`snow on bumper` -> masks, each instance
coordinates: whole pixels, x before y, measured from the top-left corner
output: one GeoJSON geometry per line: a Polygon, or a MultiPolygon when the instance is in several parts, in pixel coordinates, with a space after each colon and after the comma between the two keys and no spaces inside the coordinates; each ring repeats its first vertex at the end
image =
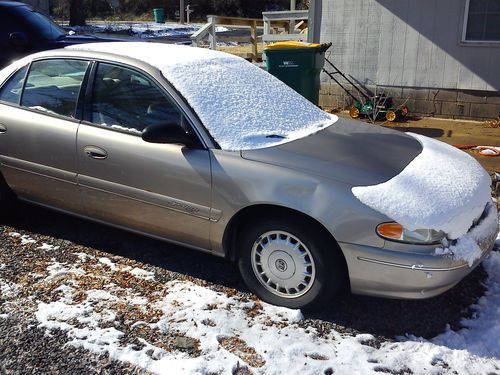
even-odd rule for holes
{"type": "Polygon", "coordinates": [[[472,227],[468,233],[447,247],[448,251],[444,247],[437,251],[433,246],[408,245],[395,243],[387,241],[385,248],[346,243],[340,244],[346,258],[350,276],[351,290],[355,293],[383,297],[418,299],[431,297],[441,294],[454,286],[472,271],[490,252],[494,245],[498,230],[498,218],[496,208],[493,204],[488,204],[480,220],[472,227]]]}
{"type": "Polygon", "coordinates": [[[450,244],[446,241],[442,246],[435,249],[434,255],[441,256],[449,256],[458,261],[466,261],[470,267],[479,259],[483,256],[485,251],[492,248],[497,236],[498,230],[498,213],[494,203],[488,203],[478,223],[471,228],[467,233],[450,244]]]}

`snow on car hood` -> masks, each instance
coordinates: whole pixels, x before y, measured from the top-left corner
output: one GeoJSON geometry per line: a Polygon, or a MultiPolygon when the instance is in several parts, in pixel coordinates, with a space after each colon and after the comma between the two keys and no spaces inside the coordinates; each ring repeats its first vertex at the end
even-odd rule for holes
{"type": "Polygon", "coordinates": [[[443,231],[448,234],[448,238],[455,239],[464,235],[472,225],[474,221],[480,217],[488,202],[491,202],[490,178],[488,174],[474,158],[464,152],[442,142],[420,135],[408,133],[419,141],[423,148],[422,152],[417,156],[396,176],[385,182],[376,185],[352,187],[352,192],[361,202],[391,218],[410,230],[425,228],[443,231]]]}
{"type": "Polygon", "coordinates": [[[106,52],[134,58],[145,62],[159,69],[167,80],[180,92],[197,114],[204,125],[222,149],[231,151],[263,148],[291,141],[314,133],[337,121],[337,116],[327,114],[279,80],[256,66],[239,57],[222,52],[192,47],[152,43],[131,42],[133,43],[109,43],[87,44],[67,47],[73,49],[106,52]]]}

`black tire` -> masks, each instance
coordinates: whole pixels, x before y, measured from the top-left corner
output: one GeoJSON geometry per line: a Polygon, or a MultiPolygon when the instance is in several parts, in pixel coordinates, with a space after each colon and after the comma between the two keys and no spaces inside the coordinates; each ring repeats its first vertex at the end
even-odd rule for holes
{"type": "Polygon", "coordinates": [[[15,209],[17,200],[15,195],[6,183],[2,174],[0,174],[0,218],[4,218],[8,217],[13,214],[13,212],[15,209]]]}
{"type": "MultiPolygon", "coordinates": [[[[345,263],[338,246],[333,239],[315,226],[298,218],[291,217],[266,220],[251,226],[247,225],[246,230],[240,237],[238,242],[239,248],[238,264],[242,276],[246,284],[251,291],[264,301],[273,304],[293,308],[314,308],[324,302],[328,302],[343,286],[345,279],[345,263]],[[304,246],[312,258],[314,265],[315,276],[309,280],[308,286],[301,291],[293,288],[297,293],[292,293],[287,296],[280,295],[280,291],[271,291],[276,285],[265,287],[262,280],[266,277],[258,276],[252,264],[252,249],[261,240],[263,235],[270,232],[286,232],[300,241],[304,246]]],[[[294,270],[302,266],[296,267],[294,262],[289,262],[294,270]]],[[[271,250],[267,253],[278,253],[282,250],[271,250]]],[[[277,256],[276,264],[284,261],[277,256]]],[[[273,259],[270,255],[267,264],[271,264],[273,259]]],[[[258,262],[254,262],[255,266],[259,270],[258,262]]],[[[280,273],[275,271],[272,277],[280,273]]],[[[275,270],[280,271],[276,266],[275,270]]],[[[283,251],[285,257],[287,253],[283,251]]]]}

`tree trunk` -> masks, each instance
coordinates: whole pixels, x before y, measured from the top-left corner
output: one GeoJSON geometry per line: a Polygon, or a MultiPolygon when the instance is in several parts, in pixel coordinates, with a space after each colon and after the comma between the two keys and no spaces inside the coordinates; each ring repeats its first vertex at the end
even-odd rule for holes
{"type": "Polygon", "coordinates": [[[84,26],[85,24],[85,15],[83,5],[83,1],[81,0],[69,0],[69,11],[70,15],[69,24],[71,26],[84,26]]]}

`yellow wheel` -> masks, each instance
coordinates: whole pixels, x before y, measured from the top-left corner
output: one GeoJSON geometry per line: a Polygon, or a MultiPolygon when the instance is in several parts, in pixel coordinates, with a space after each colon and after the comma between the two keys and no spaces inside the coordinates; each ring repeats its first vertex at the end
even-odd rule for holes
{"type": "Polygon", "coordinates": [[[385,116],[387,121],[391,122],[395,121],[395,120],[397,116],[396,117],[396,112],[392,111],[387,111],[385,116]]]}
{"type": "Polygon", "coordinates": [[[409,113],[409,108],[406,106],[402,106],[401,111],[401,115],[402,117],[406,117],[409,113]]]}
{"type": "Polygon", "coordinates": [[[352,107],[349,112],[350,116],[355,119],[359,117],[360,112],[358,108],[356,107],[352,107]]]}

